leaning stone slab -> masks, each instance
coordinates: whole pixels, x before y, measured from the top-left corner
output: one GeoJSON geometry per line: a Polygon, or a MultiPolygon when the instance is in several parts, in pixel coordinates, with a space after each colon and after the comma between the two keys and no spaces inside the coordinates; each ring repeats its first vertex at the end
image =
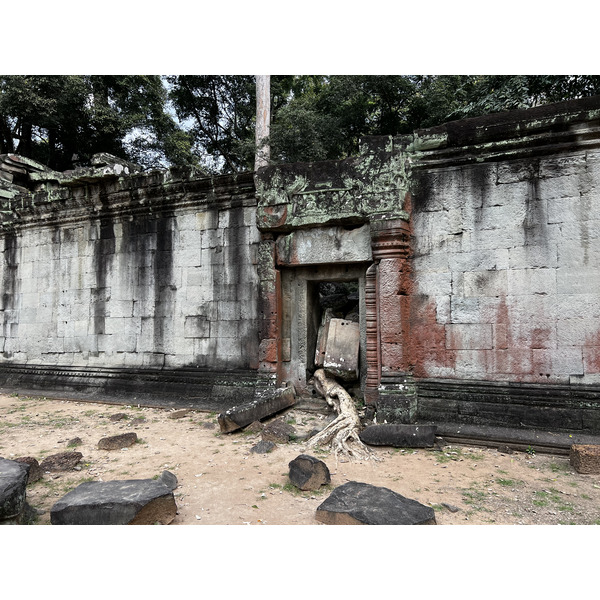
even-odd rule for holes
{"type": "Polygon", "coordinates": [[[235,431],[248,425],[255,421],[259,421],[295,404],[296,400],[294,387],[286,387],[273,390],[268,390],[258,393],[259,397],[250,402],[244,404],[233,408],[223,413],[219,414],[217,418],[221,431],[225,433],[235,431]]]}
{"type": "Polygon", "coordinates": [[[138,438],[136,432],[131,432],[112,436],[106,437],[99,440],[98,445],[98,449],[105,450],[117,450],[131,446],[136,443],[138,438]]]}
{"type": "Polygon", "coordinates": [[[363,483],[351,481],[335,489],[327,499],[317,508],[316,515],[317,520],[326,524],[338,525],[355,524],[378,525],[405,525],[436,524],[433,508],[424,505],[416,501],[405,497],[384,487],[378,487],[363,483]]]}
{"type": "Polygon", "coordinates": [[[425,425],[380,424],[366,427],[359,435],[360,439],[364,444],[376,446],[387,446],[409,448],[433,447],[435,443],[435,434],[437,430],[437,426],[425,425]]]}
{"type": "Polygon", "coordinates": [[[177,483],[176,477],[166,470],[159,479],[132,480],[83,483],[55,503],[50,512],[51,525],[83,525],[170,524],[175,517],[177,509],[173,493],[177,483]]]}
{"type": "Polygon", "coordinates": [[[600,474],[600,445],[586,444],[573,444],[570,449],[570,463],[578,473],[585,474],[600,474]]]}
{"type": "Polygon", "coordinates": [[[67,451],[48,456],[41,462],[40,467],[43,472],[50,471],[50,472],[67,471],[74,470],[83,457],[82,453],[67,451]]]}
{"type": "Polygon", "coordinates": [[[20,521],[20,517],[25,507],[27,478],[28,480],[29,464],[6,459],[0,459],[0,523],[9,524],[18,524],[20,521]]]}
{"type": "Polygon", "coordinates": [[[331,481],[330,472],[326,464],[322,461],[312,456],[304,454],[300,455],[289,463],[289,478],[291,483],[299,489],[303,491],[309,490],[313,491],[318,489],[323,485],[328,485],[331,481]]]}
{"type": "Polygon", "coordinates": [[[359,375],[359,360],[360,328],[358,323],[341,319],[332,318],[329,323],[329,327],[327,333],[326,348],[323,363],[323,367],[326,373],[334,377],[340,378],[346,381],[352,381],[358,379],[359,375]]]}

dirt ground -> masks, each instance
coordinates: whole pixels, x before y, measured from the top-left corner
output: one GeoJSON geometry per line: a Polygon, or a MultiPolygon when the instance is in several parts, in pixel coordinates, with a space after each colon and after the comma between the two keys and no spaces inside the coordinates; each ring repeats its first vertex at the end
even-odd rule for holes
{"type": "MultiPolygon", "coordinates": [[[[249,450],[261,440],[260,434],[220,433],[214,413],[191,411],[177,419],[170,418],[174,410],[0,395],[0,456],[10,459],[29,455],[41,462],[47,456],[71,449],[84,455],[76,471],[46,474],[28,487],[27,502],[39,512],[35,524],[50,524],[50,508],[60,498],[83,481],[152,478],[167,470],[175,474],[179,484],[174,493],[179,511],[172,525],[322,525],[315,518],[315,510],[335,487],[352,480],[385,487],[434,508],[438,525],[513,524],[600,524],[600,476],[577,474],[571,467],[567,456],[522,453],[502,454],[495,449],[448,445],[440,449],[372,448],[378,460],[337,462],[334,455],[325,450],[307,450],[305,443],[296,441],[278,445],[269,454],[256,454],[249,450]],[[304,452],[321,458],[330,468],[332,483],[316,492],[301,492],[288,482],[289,462],[304,452]],[[129,448],[111,451],[97,449],[100,438],[135,431],[139,441],[129,448]],[[110,415],[124,413],[122,420],[110,421],[110,415]],[[70,440],[80,437],[79,445],[67,447],[70,440]]],[[[292,424],[300,437],[307,430],[324,427],[327,417],[315,412],[304,412],[293,408],[277,416],[292,424]]]]}

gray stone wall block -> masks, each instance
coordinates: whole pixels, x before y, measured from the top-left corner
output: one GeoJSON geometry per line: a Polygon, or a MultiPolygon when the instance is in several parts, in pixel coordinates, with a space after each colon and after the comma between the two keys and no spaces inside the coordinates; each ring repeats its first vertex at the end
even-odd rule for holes
{"type": "Polygon", "coordinates": [[[446,348],[452,350],[474,350],[491,349],[493,346],[492,324],[478,324],[468,323],[466,324],[449,324],[445,325],[446,339],[446,348]]]}
{"type": "Polygon", "coordinates": [[[210,330],[211,322],[204,316],[195,315],[185,316],[184,337],[189,338],[210,338],[210,330]]]}
{"type": "Polygon", "coordinates": [[[508,272],[505,270],[484,270],[482,271],[464,272],[462,280],[462,292],[465,297],[475,297],[498,296],[506,295],[507,291],[508,272]]]}
{"type": "Polygon", "coordinates": [[[520,295],[532,295],[536,294],[547,295],[556,295],[557,291],[557,269],[551,269],[541,268],[539,269],[512,269],[508,271],[508,285],[507,290],[509,295],[517,296],[520,295]]]}

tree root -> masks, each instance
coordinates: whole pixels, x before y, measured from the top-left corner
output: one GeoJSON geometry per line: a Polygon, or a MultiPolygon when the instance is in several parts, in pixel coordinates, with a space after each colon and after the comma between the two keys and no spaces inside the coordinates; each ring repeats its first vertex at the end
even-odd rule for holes
{"type": "Polygon", "coordinates": [[[360,460],[366,460],[374,458],[372,451],[362,443],[359,437],[361,425],[357,410],[351,397],[345,389],[333,379],[328,377],[323,369],[318,369],[314,375],[314,385],[317,390],[334,409],[338,413],[337,417],[322,430],[308,441],[308,447],[330,445],[335,454],[336,459],[340,456],[345,456],[360,460]]]}

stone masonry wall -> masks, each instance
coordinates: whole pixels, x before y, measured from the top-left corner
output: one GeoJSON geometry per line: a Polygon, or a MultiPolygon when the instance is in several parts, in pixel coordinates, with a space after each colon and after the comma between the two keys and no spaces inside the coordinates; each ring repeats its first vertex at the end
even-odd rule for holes
{"type": "Polygon", "coordinates": [[[12,215],[5,211],[1,244],[0,273],[3,294],[0,309],[0,364],[5,365],[145,369],[173,369],[186,368],[210,370],[256,369],[258,365],[257,305],[258,301],[256,205],[252,177],[201,179],[167,172],[127,177],[99,178],[92,181],[64,183],[12,201],[12,215]]]}

